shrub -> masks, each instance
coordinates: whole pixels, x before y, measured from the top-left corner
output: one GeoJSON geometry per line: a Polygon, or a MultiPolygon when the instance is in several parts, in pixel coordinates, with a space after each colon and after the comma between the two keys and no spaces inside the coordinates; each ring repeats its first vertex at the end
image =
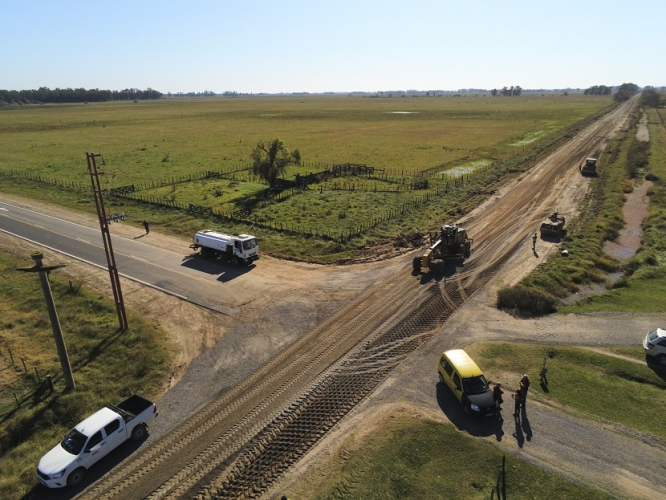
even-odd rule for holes
{"type": "Polygon", "coordinates": [[[504,288],[498,291],[498,299],[497,304],[500,309],[512,309],[527,313],[538,315],[548,314],[556,311],[556,307],[557,299],[549,293],[543,290],[535,288],[530,288],[520,284],[512,287],[504,288]]]}

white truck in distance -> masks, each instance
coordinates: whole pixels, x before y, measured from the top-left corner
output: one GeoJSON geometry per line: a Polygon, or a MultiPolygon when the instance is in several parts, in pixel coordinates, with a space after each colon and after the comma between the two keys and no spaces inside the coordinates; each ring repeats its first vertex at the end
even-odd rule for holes
{"type": "Polygon", "coordinates": [[[241,263],[248,264],[259,258],[259,248],[255,237],[250,235],[244,235],[235,236],[225,234],[211,230],[204,230],[196,233],[193,239],[194,243],[189,247],[195,250],[201,248],[201,257],[206,258],[221,257],[227,259],[231,264],[236,266],[241,263]]]}
{"type": "Polygon", "coordinates": [[[60,488],[66,486],[77,486],[82,482],[89,468],[128,439],[139,441],[147,435],[147,424],[157,416],[157,409],[155,404],[140,396],[134,395],[118,405],[109,405],[85,419],[66,434],[63,440],[40,459],[37,469],[37,477],[42,484],[50,488],[60,488]]]}

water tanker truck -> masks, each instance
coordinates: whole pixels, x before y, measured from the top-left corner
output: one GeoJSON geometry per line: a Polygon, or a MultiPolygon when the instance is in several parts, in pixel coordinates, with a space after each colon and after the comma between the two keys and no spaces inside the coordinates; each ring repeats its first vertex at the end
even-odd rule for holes
{"type": "Polygon", "coordinates": [[[233,265],[248,264],[259,258],[259,248],[255,237],[250,235],[243,234],[238,236],[229,235],[211,230],[204,230],[196,233],[193,239],[193,244],[189,246],[194,250],[201,250],[201,256],[204,258],[221,258],[225,259],[233,265]]]}

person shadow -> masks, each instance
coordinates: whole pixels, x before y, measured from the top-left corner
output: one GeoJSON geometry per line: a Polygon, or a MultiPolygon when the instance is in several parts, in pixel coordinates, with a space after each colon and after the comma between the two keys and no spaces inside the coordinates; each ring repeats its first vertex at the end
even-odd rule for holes
{"type": "Polygon", "coordinates": [[[521,419],[518,417],[514,417],[515,423],[515,432],[513,433],[513,437],[515,437],[519,448],[523,448],[525,440],[525,438],[521,425],[521,419]]]}
{"type": "Polygon", "coordinates": [[[501,442],[502,438],[504,435],[503,425],[504,423],[504,419],[501,412],[501,408],[499,408],[497,412],[497,417],[493,421],[492,427],[497,441],[501,442]]]}
{"type": "Polygon", "coordinates": [[[520,421],[521,428],[524,432],[526,441],[531,441],[533,434],[529,420],[527,416],[525,407],[523,407],[521,413],[522,413],[521,417],[521,423],[520,421]]]}
{"type": "Polygon", "coordinates": [[[142,234],[138,236],[134,237],[135,240],[143,237],[147,235],[149,233],[146,233],[142,234]]]}

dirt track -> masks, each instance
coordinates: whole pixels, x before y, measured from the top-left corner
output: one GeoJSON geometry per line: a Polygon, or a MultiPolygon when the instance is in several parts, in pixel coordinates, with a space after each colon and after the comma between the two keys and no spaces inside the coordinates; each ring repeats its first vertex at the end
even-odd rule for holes
{"type": "MultiPolygon", "coordinates": [[[[409,255],[386,263],[337,269],[264,260],[251,275],[258,295],[253,304],[272,303],[260,291],[277,276],[296,292],[286,301],[300,304],[298,316],[279,323],[277,336],[270,336],[276,317],[286,318],[292,307],[265,309],[252,304],[240,322],[204,312],[128,282],[129,296],[163,324],[182,348],[181,367],[186,367],[194,356],[204,353],[160,403],[166,424],[155,432],[149,444],[83,494],[81,498],[179,498],[197,495],[201,498],[237,498],[245,492],[264,491],[333,428],[336,439],[353,428],[358,417],[342,420],[346,415],[381,412],[387,403],[404,400],[432,409],[432,345],[437,353],[449,344],[491,338],[521,338],[536,329],[552,340],[549,329],[536,322],[517,322],[507,329],[475,328],[470,332],[470,326],[495,320],[504,325],[504,317],[489,306],[497,286],[515,283],[557,247],[540,241],[535,255],[529,249],[529,237],[548,213],[555,210],[571,218],[590,181],[579,175],[576,166],[591,150],[603,149],[611,134],[622,125],[631,104],[626,104],[574,138],[570,143],[512,183],[462,221],[475,238],[475,250],[471,259],[453,276],[444,280],[411,276],[409,255]],[[204,380],[218,380],[221,369],[225,375],[234,374],[234,365],[247,364],[249,356],[265,360],[265,366],[238,385],[206,387],[192,391],[204,380]],[[250,352],[232,352],[238,345],[232,341],[237,333],[251,338],[250,352]],[[172,432],[174,426],[209,400],[213,400],[172,432]],[[351,349],[348,354],[326,371],[329,365],[351,349]],[[336,313],[324,322],[320,320],[337,309],[336,313]]],[[[538,457],[543,464],[568,474],[559,458],[538,457]]],[[[151,243],[172,247],[178,243],[156,235],[151,243]]],[[[279,484],[293,484],[302,468],[298,467],[279,484]]],[[[628,476],[626,482],[637,490],[646,486],[628,476]]],[[[134,231],[133,227],[113,227],[115,233],[134,231]]],[[[320,446],[331,444],[328,437],[320,446]]]]}

